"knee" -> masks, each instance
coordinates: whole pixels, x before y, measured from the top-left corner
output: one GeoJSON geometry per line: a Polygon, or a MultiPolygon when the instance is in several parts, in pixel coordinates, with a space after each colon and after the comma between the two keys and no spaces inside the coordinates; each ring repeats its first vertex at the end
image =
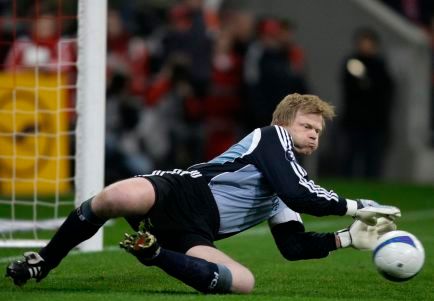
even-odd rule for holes
{"type": "Polygon", "coordinates": [[[244,283],[242,288],[241,293],[248,294],[252,292],[254,288],[255,284],[255,278],[254,276],[250,270],[248,270],[248,272],[245,277],[244,283]]]}
{"type": "Polygon", "coordinates": [[[216,276],[211,283],[211,285],[207,285],[205,289],[201,289],[195,288],[201,292],[207,294],[226,294],[230,293],[247,294],[251,293],[253,291],[255,283],[255,279],[251,271],[244,267],[237,264],[235,268],[234,266],[229,267],[225,265],[217,264],[218,269],[218,273],[214,273],[216,276]]]}
{"type": "Polygon", "coordinates": [[[105,188],[100,192],[96,195],[92,201],[92,210],[97,216],[109,218],[112,217],[116,217],[117,209],[119,205],[118,204],[120,199],[117,187],[109,186],[105,188]]]}
{"type": "Polygon", "coordinates": [[[232,288],[232,292],[237,293],[245,294],[249,294],[253,291],[255,284],[255,278],[252,272],[246,268],[243,272],[237,275],[234,275],[232,288]]]}

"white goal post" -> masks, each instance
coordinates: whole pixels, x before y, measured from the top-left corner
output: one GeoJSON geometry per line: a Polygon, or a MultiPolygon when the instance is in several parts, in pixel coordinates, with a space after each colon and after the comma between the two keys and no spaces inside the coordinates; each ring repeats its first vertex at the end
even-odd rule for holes
{"type": "MultiPolygon", "coordinates": [[[[5,176],[0,172],[0,184],[7,183],[10,194],[6,194],[0,190],[0,206],[5,206],[10,213],[8,217],[0,216],[0,247],[25,248],[43,247],[48,240],[39,239],[37,231],[47,229],[57,229],[66,217],[60,215],[56,206],[64,205],[77,206],[97,193],[103,188],[104,182],[105,103],[105,93],[107,0],[78,0],[78,32],[76,41],[78,57],[76,64],[77,70],[77,78],[75,84],[76,104],[74,113],[76,117],[75,138],[75,154],[61,156],[57,151],[58,158],[43,156],[39,153],[38,135],[50,137],[57,142],[50,147],[59,148],[59,136],[66,134],[68,130],[62,131],[57,127],[58,134],[37,133],[39,126],[35,120],[34,133],[29,134],[17,129],[17,118],[15,114],[30,113],[21,108],[21,104],[17,104],[17,90],[25,90],[19,86],[12,92],[13,96],[7,106],[7,110],[0,106],[0,118],[7,115],[12,125],[8,133],[1,132],[4,127],[0,129],[0,139],[9,139],[11,145],[9,154],[5,151],[0,152],[0,163],[8,159],[11,163],[11,172],[5,176]],[[17,152],[15,145],[20,136],[29,137],[35,141],[35,152],[32,159],[37,163],[39,159],[57,161],[64,160],[75,161],[74,172],[68,180],[71,184],[74,196],[67,201],[63,201],[58,195],[53,196],[54,202],[48,202],[39,197],[38,183],[56,186],[58,192],[59,182],[65,182],[65,179],[54,178],[59,175],[59,162],[54,169],[53,179],[40,178],[36,175],[42,167],[36,163],[33,172],[36,176],[29,180],[18,177],[13,167],[17,166],[19,160],[25,160],[29,158],[17,152]],[[15,189],[19,181],[28,182],[34,186],[31,199],[21,200],[15,189]],[[48,219],[40,220],[40,215],[37,211],[40,205],[54,208],[54,215],[48,219]],[[32,216],[28,219],[18,218],[20,206],[27,206],[33,210],[32,216]],[[31,232],[24,240],[21,232],[31,232]]],[[[97,251],[103,249],[103,231],[101,228],[96,235],[78,247],[83,251],[97,251]]],[[[52,90],[50,95],[59,95],[66,85],[59,84],[57,90],[52,87],[44,87],[39,80],[39,66],[35,66],[33,94],[37,95],[37,90],[52,90]]],[[[36,96],[33,110],[38,111],[40,107],[36,96]]],[[[57,114],[65,114],[66,108],[63,112],[58,104],[57,114]]],[[[43,110],[42,114],[49,115],[56,111],[43,110]]],[[[37,49],[35,61],[39,60],[37,49]]],[[[61,66],[57,69],[59,79],[61,66]]],[[[57,96],[57,103],[61,102],[57,96]]],[[[56,118],[58,124],[60,117],[56,118]]]]}
{"type": "MultiPolygon", "coordinates": [[[[107,0],[79,0],[78,54],[78,91],[77,108],[78,118],[76,140],[76,191],[75,202],[77,206],[100,191],[104,184],[104,152],[105,130],[105,95],[106,83],[105,79],[106,61],[107,0]]],[[[93,237],[80,245],[81,250],[86,251],[101,250],[103,246],[103,229],[101,228],[93,237]]]]}

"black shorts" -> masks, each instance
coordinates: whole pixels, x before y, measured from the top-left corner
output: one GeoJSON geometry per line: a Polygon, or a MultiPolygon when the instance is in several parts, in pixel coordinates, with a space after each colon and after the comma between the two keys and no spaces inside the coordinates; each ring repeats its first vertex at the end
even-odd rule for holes
{"type": "Polygon", "coordinates": [[[199,245],[203,245],[215,247],[213,243],[219,230],[219,217],[218,208],[211,192],[206,182],[202,176],[194,177],[185,171],[183,175],[173,172],[164,172],[158,171],[150,175],[138,176],[148,179],[154,187],[156,194],[156,202],[147,215],[142,217],[135,217],[127,218],[128,221],[135,229],[138,221],[147,218],[151,225],[149,231],[156,236],[157,240],[162,247],[172,250],[184,253],[192,247],[199,245]]]}

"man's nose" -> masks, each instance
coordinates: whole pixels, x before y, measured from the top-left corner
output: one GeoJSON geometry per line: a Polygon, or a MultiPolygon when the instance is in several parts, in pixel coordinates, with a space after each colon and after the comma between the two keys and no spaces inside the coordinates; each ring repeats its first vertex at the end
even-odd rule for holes
{"type": "Polygon", "coordinates": [[[318,134],[317,132],[313,130],[312,132],[311,130],[310,137],[312,140],[317,140],[319,135],[318,134]]]}

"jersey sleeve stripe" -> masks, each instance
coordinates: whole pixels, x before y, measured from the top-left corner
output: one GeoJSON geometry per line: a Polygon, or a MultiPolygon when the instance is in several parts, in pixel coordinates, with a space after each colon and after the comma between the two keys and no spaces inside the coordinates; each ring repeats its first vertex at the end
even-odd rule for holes
{"type": "Polygon", "coordinates": [[[279,127],[283,134],[287,147],[288,150],[292,149],[291,137],[290,136],[286,129],[285,129],[281,127],[279,127]]]}
{"type": "Polygon", "coordinates": [[[278,135],[278,137],[284,150],[286,151],[290,149],[291,149],[291,145],[289,143],[289,139],[288,134],[286,131],[286,130],[279,126],[276,125],[274,126],[278,135]]]}
{"type": "Polygon", "coordinates": [[[302,177],[304,178],[305,175],[306,177],[307,173],[299,164],[295,163],[293,166],[293,168],[296,168],[301,176],[302,177]]]}
{"type": "Polygon", "coordinates": [[[245,153],[240,157],[243,157],[250,154],[255,150],[259,143],[261,139],[261,130],[258,128],[254,130],[252,141],[250,146],[246,153],[245,153]]]}
{"type": "Polygon", "coordinates": [[[281,134],[278,126],[275,126],[276,131],[280,142],[281,144],[284,149],[285,150],[286,150],[285,143],[281,134]]]}
{"type": "Polygon", "coordinates": [[[299,184],[307,188],[311,193],[315,193],[317,196],[326,198],[328,200],[333,200],[338,201],[338,197],[336,193],[331,192],[313,183],[313,181],[307,181],[297,167],[298,163],[291,162],[291,165],[296,175],[298,176],[299,180],[299,184]]]}

